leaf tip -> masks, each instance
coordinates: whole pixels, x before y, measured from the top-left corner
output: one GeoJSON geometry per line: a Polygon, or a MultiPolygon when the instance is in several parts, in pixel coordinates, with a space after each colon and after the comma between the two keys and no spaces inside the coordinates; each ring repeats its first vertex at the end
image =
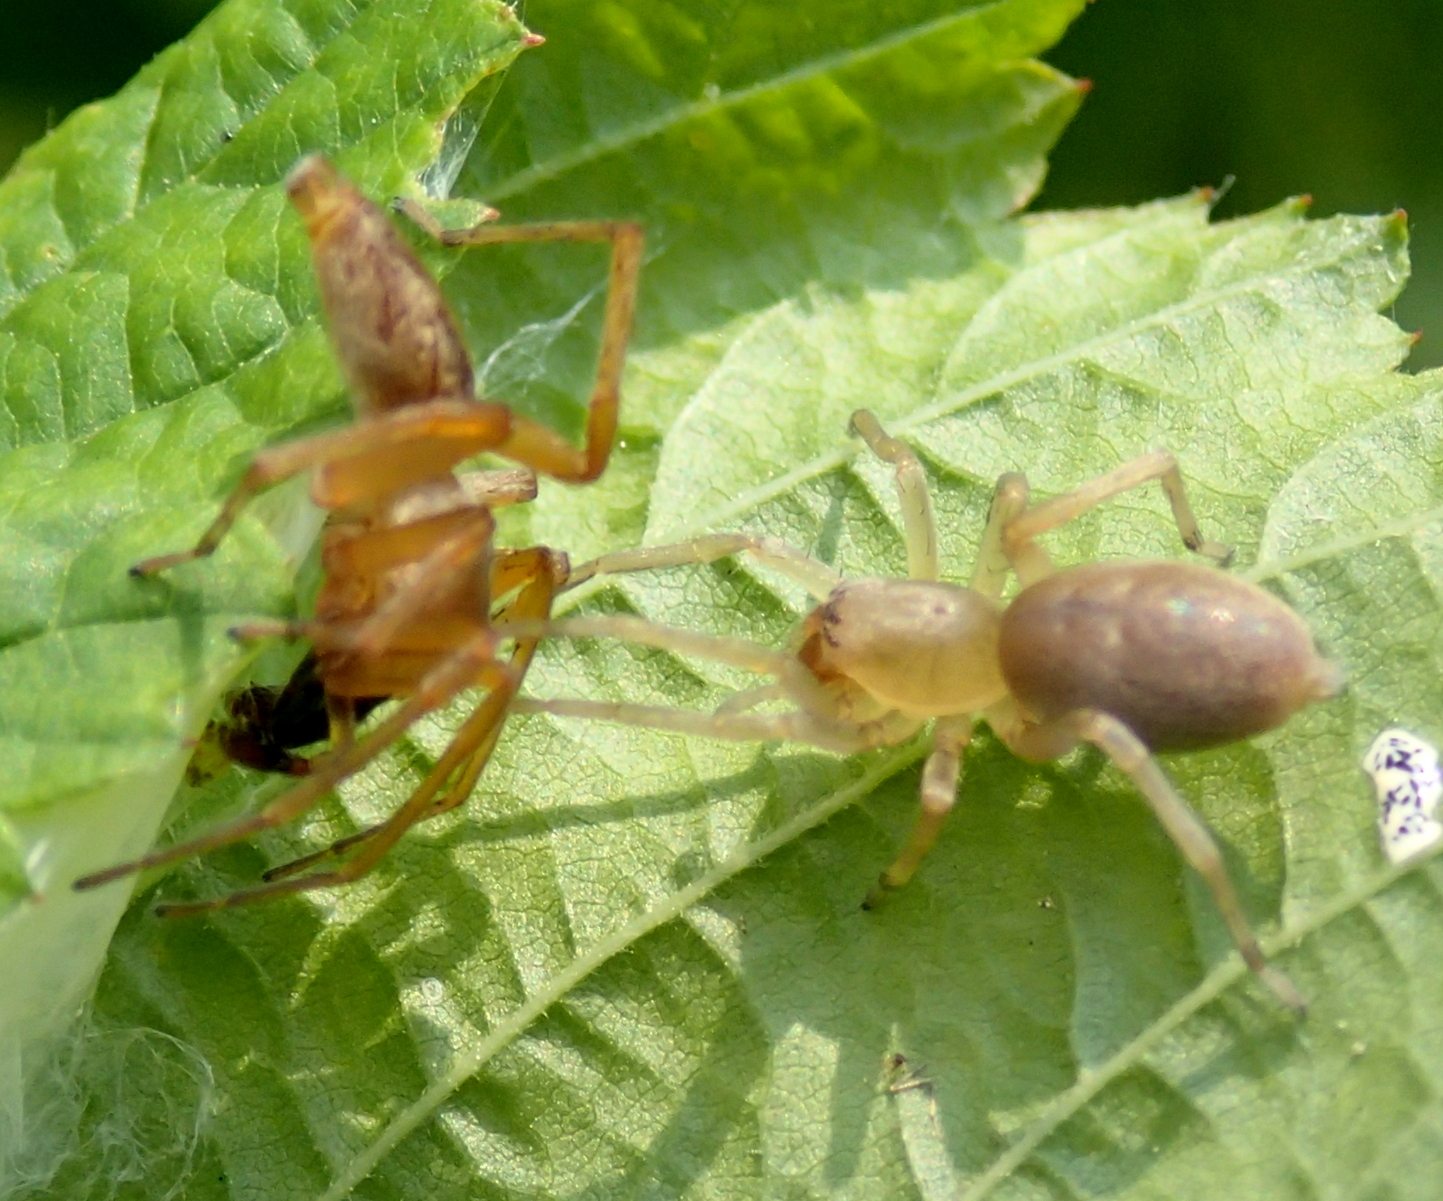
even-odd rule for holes
{"type": "Polygon", "coordinates": [[[1074,88],[1079,97],[1084,97],[1092,91],[1095,85],[1093,80],[1089,78],[1079,78],[1074,81],[1074,88]]]}
{"type": "Polygon", "coordinates": [[[537,47],[545,44],[546,40],[544,36],[540,34],[532,32],[527,32],[522,39],[522,45],[523,49],[537,47]]]}
{"type": "Polygon", "coordinates": [[[1382,219],[1381,225],[1382,237],[1389,250],[1396,253],[1405,253],[1409,238],[1409,224],[1406,210],[1398,208],[1382,219]]]}

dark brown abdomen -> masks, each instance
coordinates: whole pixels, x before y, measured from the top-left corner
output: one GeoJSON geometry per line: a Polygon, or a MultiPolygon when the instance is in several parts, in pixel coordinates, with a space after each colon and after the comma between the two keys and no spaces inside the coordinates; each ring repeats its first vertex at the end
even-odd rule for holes
{"type": "Polygon", "coordinates": [[[1318,656],[1306,626],[1287,606],[1263,589],[1216,569],[1188,563],[1161,561],[1090,564],[1063,570],[1023,590],[1003,615],[999,649],[1003,675],[1012,693],[1032,719],[1043,722],[1083,708],[1099,709],[1124,721],[1149,747],[1158,750],[1190,749],[1226,743],[1277,726],[1305,704],[1337,691],[1338,671],[1318,656]]]}

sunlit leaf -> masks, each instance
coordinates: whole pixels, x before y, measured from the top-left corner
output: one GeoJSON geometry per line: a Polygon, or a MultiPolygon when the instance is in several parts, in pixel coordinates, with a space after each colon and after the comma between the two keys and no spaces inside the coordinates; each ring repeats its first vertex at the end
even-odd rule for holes
{"type": "MultiPolygon", "coordinates": [[[[14,885],[44,888],[0,932],[52,998],[85,982],[111,888],[56,926],[70,879],[145,844],[213,701],[245,663],[221,633],[238,616],[288,611],[307,524],[293,493],[269,500],[215,559],[140,586],[124,566],[195,535],[253,447],[335,413],[342,403],[296,231],[274,182],[300,150],[325,146],[376,196],[447,183],[512,217],[634,215],[647,221],[649,254],[617,455],[605,479],[505,514],[508,543],[542,540],[578,555],[730,528],[765,530],[854,575],[905,569],[891,475],[845,434],[848,413],[866,404],[920,451],[936,496],[947,575],[966,578],[995,476],[1018,468],[1052,494],[1157,444],[1177,451],[1206,533],[1237,545],[1239,568],[1294,602],[1351,679],[1351,692],[1253,743],[1167,761],[1167,771],[1220,834],[1250,912],[1314,1008],[1298,1025],[1246,975],[1203,889],[1122,778],[1088,753],[1035,769],[983,734],[969,755],[958,811],[916,881],[876,914],[858,904],[913,818],[920,744],[853,759],[539,718],[515,719],[470,805],[407,838],[371,878],[346,890],[188,923],[156,921],[144,892],[117,930],[88,1025],[53,1059],[24,1058],[49,1138],[30,1141],[31,1197],[363,1197],[1149,1197],[1431,1195],[1443,1060],[1430,1033],[1440,967],[1435,869],[1384,869],[1359,754],[1385,723],[1439,738],[1440,386],[1394,373],[1410,345],[1385,312],[1406,277],[1405,230],[1398,217],[1309,219],[1299,204],[1212,224],[1204,194],[1128,209],[1017,217],[1080,91],[1035,61],[1079,7],[1069,0],[706,6],[533,2],[524,15],[549,41],[520,59],[482,112],[521,34],[500,10],[438,3],[425,22],[384,4],[332,13],[263,9],[297,36],[290,55],[256,53],[261,6],[233,4],[105,110],[61,127],[0,190],[0,238],[12,287],[0,381],[16,450],[0,470],[0,761],[14,885]],[[233,54],[251,69],[203,102],[163,119],[166,70],[199,81],[233,54]],[[83,184],[73,140],[88,120],[115,165],[83,184]],[[94,329],[88,358],[65,332],[94,329]]],[[[574,432],[589,385],[605,261],[574,247],[521,247],[437,261],[477,348],[489,392],[574,432]]],[[[298,827],[184,866],[158,883],[163,896],[216,895],[395,808],[444,748],[461,710],[425,723],[298,827]]],[[[566,603],[781,643],[804,599],[764,568],[733,562],[589,585],[566,603]]],[[[547,646],[527,690],[707,709],[741,679],[732,671],[612,644],[547,646]]],[[[1057,559],[1183,554],[1160,494],[1129,494],[1048,539],[1057,559]]],[[[188,829],[285,786],[232,772],[184,800],[188,829]]]]}

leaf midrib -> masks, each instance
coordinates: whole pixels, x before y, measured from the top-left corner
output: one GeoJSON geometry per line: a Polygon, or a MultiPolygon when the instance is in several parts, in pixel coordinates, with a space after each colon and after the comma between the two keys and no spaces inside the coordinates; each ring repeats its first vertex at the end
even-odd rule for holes
{"type": "Polygon", "coordinates": [[[687,122],[738,107],[769,93],[825,76],[842,67],[864,63],[952,26],[977,19],[983,13],[1009,5],[1014,0],[992,0],[964,11],[930,19],[872,40],[864,49],[844,49],[817,56],[808,63],[727,92],[714,99],[702,98],[680,103],[657,118],[636,120],[621,126],[609,136],[588,139],[583,146],[514,174],[508,182],[488,189],[488,200],[501,200],[537,186],[549,183],[568,173],[639,144],[687,122]]]}

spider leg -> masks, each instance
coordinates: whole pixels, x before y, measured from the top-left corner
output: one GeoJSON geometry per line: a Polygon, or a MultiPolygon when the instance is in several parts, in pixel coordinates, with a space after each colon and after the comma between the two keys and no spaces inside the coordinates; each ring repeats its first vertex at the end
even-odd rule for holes
{"type": "Polygon", "coordinates": [[[825,600],[842,580],[840,573],[804,552],[779,540],[742,533],[722,533],[698,537],[690,540],[611,553],[583,563],[572,570],[565,585],[567,590],[595,576],[627,573],[666,567],[709,563],[734,554],[746,553],[801,585],[814,599],[825,600]]]}
{"type": "Polygon", "coordinates": [[[917,456],[910,446],[887,434],[873,413],[860,408],[851,415],[850,430],[862,439],[876,456],[895,467],[897,493],[901,506],[908,563],[908,577],[915,580],[939,580],[938,539],[935,515],[925,473],[917,456]]]}
{"type": "Polygon", "coordinates": [[[922,775],[919,813],[909,838],[891,864],[882,872],[878,882],[863,901],[863,909],[876,908],[891,893],[902,887],[912,878],[922,861],[934,846],[955,803],[960,778],[962,753],[971,740],[971,717],[940,718],[934,726],[932,751],[925,764],[922,775]]]}
{"type": "Polygon", "coordinates": [[[392,412],[355,425],[259,451],[207,530],[190,549],[143,560],[131,566],[131,575],[147,576],[213,553],[249,501],[262,491],[307,469],[320,469],[313,491],[324,507],[335,508],[394,489],[397,477],[408,483],[415,477],[417,460],[439,459],[441,471],[479,451],[493,448],[504,438],[511,418],[505,406],[458,399],[439,399],[392,412]]]}
{"type": "MultiPolygon", "coordinates": [[[[509,668],[494,661],[495,637],[488,632],[434,668],[410,697],[366,736],[313,761],[309,776],[258,811],[195,837],[86,876],[74,882],[77,889],[86,890],[135,872],[165,864],[232,844],[292,820],[310,808],[338,782],[357,771],[405,733],[419,718],[443,705],[463,689],[475,685],[505,689],[509,668]]],[[[224,906],[224,899],[217,903],[204,903],[182,907],[185,912],[224,906]]]]}
{"type": "Polygon", "coordinates": [[[444,230],[419,204],[403,200],[396,206],[427,233],[449,247],[546,242],[609,242],[611,253],[597,373],[588,406],[584,448],[575,448],[550,429],[521,416],[512,416],[510,434],[496,452],[554,478],[579,483],[596,479],[606,466],[616,433],[622,368],[631,334],[644,242],[641,225],[623,221],[565,221],[518,225],[493,225],[483,222],[466,229],[444,230]]]}
{"type": "MultiPolygon", "coordinates": [[[[450,811],[469,797],[497,742],[509,707],[504,701],[513,697],[533,659],[538,639],[518,638],[508,665],[514,682],[508,697],[493,703],[494,690],[477,714],[466,722],[418,790],[427,798],[414,811],[410,803],[390,819],[349,835],[314,853],[269,869],[263,876],[269,882],[295,876],[318,863],[342,855],[374,839],[385,839],[381,854],[411,825],[450,811]],[[439,798],[429,800],[453,773],[455,777],[439,798]]],[[[549,610],[559,576],[554,553],[542,547],[509,552],[513,572],[529,571],[520,592],[498,620],[513,617],[519,620],[537,620],[549,610]]],[[[320,881],[309,887],[321,887],[340,882],[332,873],[312,878],[320,881]]],[[[371,865],[381,856],[367,854],[371,865]]]]}
{"type": "Polygon", "coordinates": [[[1181,538],[1188,549],[1226,566],[1232,556],[1232,548],[1220,542],[1204,539],[1188,499],[1175,456],[1164,450],[1155,450],[1122,464],[1068,492],[1034,506],[1007,523],[1003,532],[1004,546],[1009,555],[1047,531],[1057,528],[1114,497],[1155,480],[1159,482],[1168,500],[1181,538]]]}
{"type": "Polygon", "coordinates": [[[1089,742],[1106,754],[1132,781],[1186,861],[1205,883],[1244,962],[1284,1005],[1300,1015],[1306,1011],[1306,1002],[1288,977],[1265,960],[1216,842],[1204,823],[1171,784],[1144,743],[1121,720],[1097,710],[1084,709],[1036,727],[998,725],[997,731],[1013,750],[1025,758],[1050,757],[1058,752],[1057,737],[1089,742]]]}

